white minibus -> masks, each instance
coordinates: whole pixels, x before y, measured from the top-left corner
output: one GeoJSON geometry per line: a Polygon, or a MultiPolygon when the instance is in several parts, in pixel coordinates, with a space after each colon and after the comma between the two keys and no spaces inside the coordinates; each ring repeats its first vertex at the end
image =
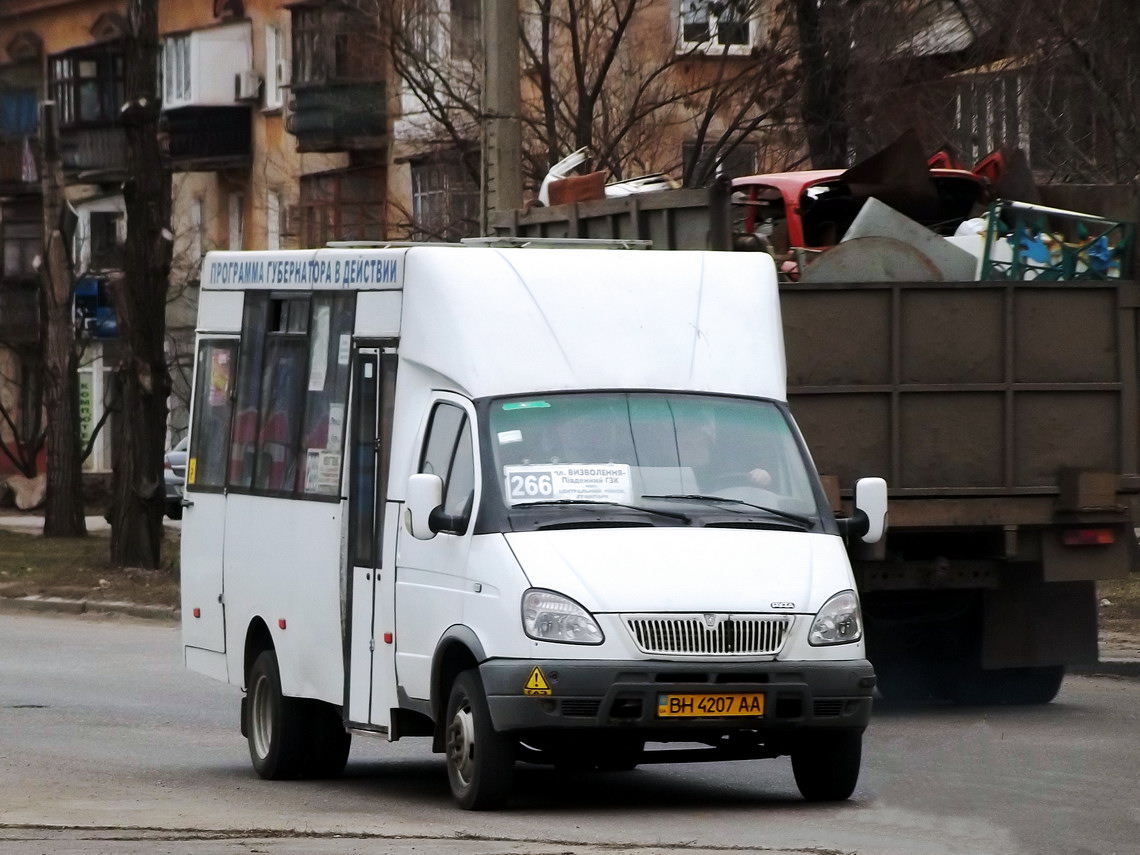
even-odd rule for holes
{"type": "Polygon", "coordinates": [[[808,800],[845,800],[856,785],[874,685],[845,541],[881,538],[886,519],[886,484],[879,478],[856,482],[851,516],[836,518],[787,406],[781,319],[774,265],[765,254],[425,245],[209,254],[203,264],[182,543],[182,625],[186,666],[242,688],[241,725],[256,772],[269,779],[333,776],[344,770],[352,734],[426,738],[443,755],[454,799],[465,809],[493,808],[506,802],[516,762],[589,770],[630,770],[638,764],[790,756],[797,786],[808,800]]]}

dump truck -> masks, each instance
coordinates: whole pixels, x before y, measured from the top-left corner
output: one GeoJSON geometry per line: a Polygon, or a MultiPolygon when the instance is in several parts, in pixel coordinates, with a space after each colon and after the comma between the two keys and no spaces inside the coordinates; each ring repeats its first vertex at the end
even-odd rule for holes
{"type": "MultiPolygon", "coordinates": [[[[1029,280],[830,282],[784,281],[780,287],[788,376],[788,400],[838,512],[850,507],[852,486],[863,475],[885,475],[890,488],[890,525],[886,537],[872,547],[852,543],[851,554],[867,626],[868,650],[884,697],[910,700],[934,696],[963,703],[1047,703],[1055,697],[1067,667],[1097,662],[1098,581],[1123,577],[1135,568],[1137,547],[1134,519],[1140,484],[1138,389],[1140,282],[1115,278],[1072,281],[1040,277],[1029,280]]],[[[740,192],[721,182],[710,190],[681,190],[494,214],[492,233],[503,239],[614,239],[652,250],[757,249],[757,242],[741,232],[740,192]]],[[[1060,188],[1051,200],[1045,187],[1045,202],[1134,218],[1138,197],[1133,189],[1060,188]]]]}

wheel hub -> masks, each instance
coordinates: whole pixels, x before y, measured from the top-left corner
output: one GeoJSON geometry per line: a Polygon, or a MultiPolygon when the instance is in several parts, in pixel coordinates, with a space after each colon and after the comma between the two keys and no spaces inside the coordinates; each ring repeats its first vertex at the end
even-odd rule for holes
{"type": "Polygon", "coordinates": [[[457,710],[448,728],[446,742],[448,763],[454,771],[462,786],[469,786],[473,778],[475,759],[475,745],[473,717],[469,707],[464,706],[457,710]]]}
{"type": "Polygon", "coordinates": [[[268,755],[272,741],[273,729],[272,712],[268,679],[267,675],[261,674],[258,678],[251,690],[251,729],[254,748],[259,758],[264,759],[268,755]]]}

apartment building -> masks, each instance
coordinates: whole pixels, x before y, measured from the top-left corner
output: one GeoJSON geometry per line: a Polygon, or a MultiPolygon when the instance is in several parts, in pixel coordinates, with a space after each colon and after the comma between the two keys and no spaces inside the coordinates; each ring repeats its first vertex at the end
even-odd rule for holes
{"type": "MultiPolygon", "coordinates": [[[[174,381],[170,420],[171,441],[185,432],[200,261],[209,249],[265,249],[322,245],[331,240],[453,239],[477,232],[480,217],[479,52],[482,36],[479,0],[160,0],[162,145],[173,174],[174,255],[167,317],[169,362],[174,381]]],[[[4,263],[0,287],[0,402],[19,417],[38,412],[34,381],[37,344],[34,259],[42,242],[38,104],[46,98],[56,103],[69,206],[75,217],[73,252],[78,330],[85,346],[80,378],[84,433],[103,415],[118,347],[112,292],[126,231],[122,186],[125,179],[125,136],[118,117],[124,94],[125,0],[8,0],[0,5],[0,234],[4,263]]],[[[624,36],[596,113],[602,126],[633,110],[631,82],[659,65],[670,69],[651,121],[634,122],[622,135],[621,156],[629,172],[674,172],[701,153],[695,130],[703,124],[712,137],[730,127],[742,96],[711,105],[707,80],[759,65],[773,22],[748,1],[646,0],[624,36]]],[[[535,61],[544,33],[528,2],[519,2],[527,45],[522,84],[528,129],[543,106],[542,69],[535,61]]],[[[529,183],[533,188],[550,162],[576,146],[564,120],[540,140],[528,135],[529,183]]],[[[742,174],[768,164],[754,139],[741,137],[724,155],[718,169],[742,174]]],[[[570,41],[567,33],[547,35],[553,83],[563,87],[570,41]]],[[[103,438],[85,464],[91,472],[110,469],[110,442],[103,438]]]]}
{"type": "MultiPolygon", "coordinates": [[[[386,150],[389,128],[386,81],[376,35],[378,20],[357,3],[262,0],[160,0],[162,145],[173,174],[174,254],[167,317],[169,362],[174,383],[170,420],[172,441],[186,429],[200,260],[209,249],[263,249],[321,245],[330,240],[372,240],[386,237],[386,150]]],[[[125,178],[125,136],[118,117],[123,98],[125,3],[120,0],[9,0],[0,6],[0,228],[4,265],[0,286],[0,401],[18,418],[32,415],[40,404],[33,382],[38,349],[35,258],[42,242],[38,103],[48,97],[57,105],[67,199],[73,215],[77,327],[85,349],[79,376],[83,429],[88,434],[103,414],[116,354],[117,329],[110,284],[121,274],[121,249],[126,233],[122,185],[125,178]]],[[[110,469],[110,439],[102,438],[85,464],[90,472],[110,469]]]]}

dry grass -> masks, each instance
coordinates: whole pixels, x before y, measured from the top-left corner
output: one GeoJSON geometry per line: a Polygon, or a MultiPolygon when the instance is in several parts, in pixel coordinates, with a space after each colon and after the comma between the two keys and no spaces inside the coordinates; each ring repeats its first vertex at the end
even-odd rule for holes
{"type": "Polygon", "coordinates": [[[85,538],[45,538],[38,534],[0,530],[0,594],[10,597],[34,595],[115,601],[174,606],[179,602],[178,569],[179,534],[166,529],[163,553],[163,567],[158,570],[112,568],[109,561],[109,536],[104,533],[92,534],[85,538]]]}
{"type": "Polygon", "coordinates": [[[1123,579],[1098,582],[1098,593],[1102,603],[1100,610],[1101,625],[1106,629],[1129,632],[1140,631],[1140,573],[1133,573],[1123,579]]]}

